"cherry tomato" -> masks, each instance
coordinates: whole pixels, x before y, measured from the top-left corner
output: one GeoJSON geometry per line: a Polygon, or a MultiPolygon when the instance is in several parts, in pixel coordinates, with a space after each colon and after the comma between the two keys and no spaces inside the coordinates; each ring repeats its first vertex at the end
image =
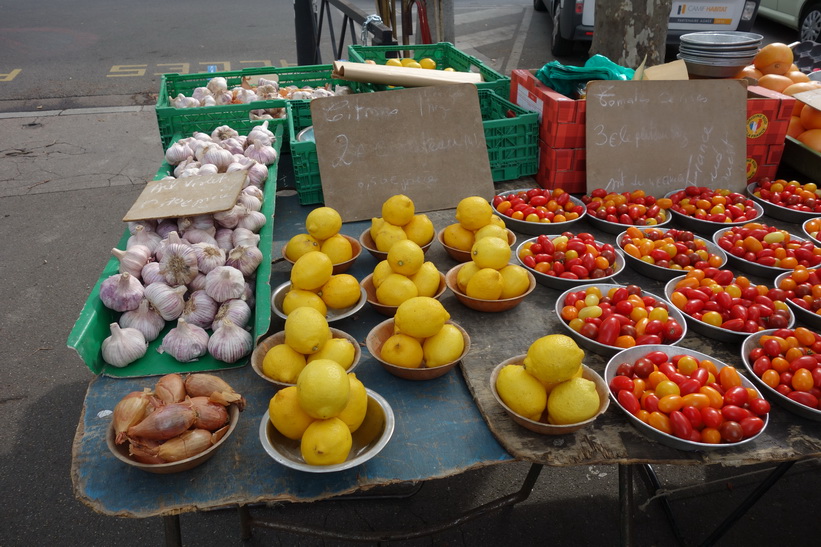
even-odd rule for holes
{"type": "Polygon", "coordinates": [[[612,346],[619,334],[621,327],[621,321],[616,317],[612,315],[603,320],[597,336],[596,341],[605,345],[612,346]]]}
{"type": "Polygon", "coordinates": [[[618,376],[614,376],[610,383],[610,388],[613,393],[617,395],[619,392],[624,390],[632,392],[634,387],[634,383],[632,379],[627,376],[616,375],[618,376]]]}
{"type": "Polygon", "coordinates": [[[618,392],[617,398],[619,403],[625,410],[634,415],[636,415],[641,410],[641,406],[639,400],[632,391],[622,390],[618,392]]]}
{"type": "Polygon", "coordinates": [[[749,438],[757,435],[764,427],[765,421],[758,417],[749,417],[741,420],[739,423],[742,429],[743,438],[749,438]]]}
{"type": "Polygon", "coordinates": [[[753,415],[753,413],[745,408],[740,407],[735,405],[726,405],[721,408],[721,413],[725,420],[738,422],[745,418],[753,415]]]}
{"type": "Polygon", "coordinates": [[[794,390],[807,392],[814,387],[814,382],[812,374],[808,369],[800,368],[794,372],[791,382],[791,386],[794,390]]]}
{"type": "Polygon", "coordinates": [[[758,416],[763,416],[769,413],[771,406],[767,400],[762,397],[758,397],[753,399],[749,401],[748,406],[751,412],[752,412],[758,416]]]}
{"type": "Polygon", "coordinates": [[[819,401],[815,396],[807,392],[797,391],[790,391],[785,395],[789,398],[794,401],[809,407],[817,409],[819,401]]]}
{"type": "Polygon", "coordinates": [[[647,378],[655,369],[654,362],[647,357],[644,357],[639,359],[635,362],[633,371],[635,375],[641,378],[647,378]]]}
{"type": "Polygon", "coordinates": [[[736,368],[731,366],[724,366],[719,372],[719,382],[721,386],[725,391],[734,386],[742,386],[741,378],[736,368]]]}
{"type": "Polygon", "coordinates": [[[654,411],[656,412],[651,412],[648,420],[648,424],[656,429],[668,434],[672,434],[672,428],[671,424],[670,419],[667,415],[658,411],[654,411]]]}
{"type": "Polygon", "coordinates": [[[674,410],[669,415],[670,427],[674,436],[685,439],[689,438],[693,429],[691,422],[680,410],[674,410]]]}
{"type": "Polygon", "coordinates": [[[733,405],[742,407],[749,401],[749,395],[745,387],[739,386],[733,386],[726,391],[724,395],[724,405],[733,405]]]}
{"type": "Polygon", "coordinates": [[[724,420],[720,410],[709,406],[701,409],[701,415],[705,426],[711,428],[718,428],[724,420]]]}
{"type": "Polygon", "coordinates": [[[741,441],[744,437],[742,427],[739,422],[733,421],[726,421],[719,426],[719,430],[721,437],[725,442],[734,443],[741,441]]]}
{"type": "Polygon", "coordinates": [[[693,429],[701,429],[704,425],[701,413],[699,409],[693,406],[685,406],[681,408],[681,412],[689,421],[693,429]]]}

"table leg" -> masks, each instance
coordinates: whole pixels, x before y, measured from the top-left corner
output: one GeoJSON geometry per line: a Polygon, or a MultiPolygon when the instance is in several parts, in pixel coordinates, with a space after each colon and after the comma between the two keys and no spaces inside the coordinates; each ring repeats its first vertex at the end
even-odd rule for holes
{"type": "MultiPolygon", "coordinates": [[[[670,502],[667,496],[663,496],[658,500],[661,504],[668,522],[675,537],[679,545],[685,545],[682,536],[674,516],[670,502]]],[[[651,498],[656,495],[661,486],[655,471],[650,464],[641,464],[640,469],[644,471],[651,487],[648,488],[651,498]]]]}
{"type": "Polygon", "coordinates": [[[180,522],[179,515],[163,516],[163,522],[166,547],[182,547],[180,522]]]}
{"type": "Polygon", "coordinates": [[[240,525],[241,539],[244,541],[250,539],[252,534],[252,518],[248,506],[243,504],[238,506],[238,512],[240,519],[240,525]]]}
{"type": "Polygon", "coordinates": [[[620,545],[627,547],[633,545],[633,513],[634,509],[633,490],[633,470],[634,464],[618,464],[619,482],[619,497],[620,517],[619,521],[620,541],[620,545]]]}

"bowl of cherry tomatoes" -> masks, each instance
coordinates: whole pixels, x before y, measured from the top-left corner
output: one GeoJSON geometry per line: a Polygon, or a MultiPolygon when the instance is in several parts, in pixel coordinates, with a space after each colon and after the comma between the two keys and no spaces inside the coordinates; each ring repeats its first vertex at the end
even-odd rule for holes
{"type": "Polygon", "coordinates": [[[654,279],[666,281],[679,276],[685,271],[705,268],[710,266],[722,268],[727,262],[726,254],[714,243],[696,236],[692,231],[649,227],[631,227],[617,236],[616,241],[619,248],[624,254],[627,264],[641,274],[654,279]]]}
{"type": "Polygon", "coordinates": [[[609,357],[629,347],[666,343],[672,345],[679,343],[686,335],[686,324],[682,313],[660,297],[644,291],[637,285],[587,284],[566,291],[556,300],[555,311],[563,326],[579,345],[595,353],[609,357]]]}
{"type": "Polygon", "coordinates": [[[581,200],[560,189],[529,188],[501,192],[495,196],[491,202],[494,213],[504,221],[507,227],[518,232],[531,235],[550,234],[560,233],[567,230],[586,216],[587,212],[585,207],[581,200]]]}
{"type": "Polygon", "coordinates": [[[817,217],[805,221],[802,225],[802,230],[805,235],[818,246],[821,247],[821,237],[818,235],[821,231],[821,217],[817,217]]]}
{"type": "Polygon", "coordinates": [[[643,190],[638,190],[631,192],[615,193],[599,188],[581,198],[586,207],[588,221],[595,227],[610,234],[618,234],[625,230],[625,226],[663,226],[669,224],[672,218],[668,210],[670,200],[658,199],[652,196],[647,196],[643,190]]]}
{"type": "Polygon", "coordinates": [[[700,352],[683,347],[664,345],[649,345],[626,349],[610,359],[606,366],[604,376],[610,390],[611,398],[639,431],[649,438],[667,446],[686,451],[705,451],[742,446],[755,440],[765,429],[769,421],[770,405],[751,381],[740,374],[736,368],[700,352]]]}
{"type": "Polygon", "coordinates": [[[541,235],[522,242],[516,249],[516,257],[520,264],[533,274],[537,282],[555,289],[564,290],[593,281],[603,281],[611,279],[625,268],[624,256],[611,244],[606,244],[595,240],[591,234],[566,232],[560,235],[541,235]]]}
{"type": "Polygon", "coordinates": [[[793,329],[774,329],[762,331],[751,336],[743,343],[741,351],[744,364],[756,386],[782,407],[802,417],[821,422],[821,408],[818,403],[821,398],[821,360],[818,353],[821,349],[821,335],[803,327],[793,329]]]}
{"type": "Polygon", "coordinates": [[[780,230],[774,227],[759,223],[749,223],[742,226],[720,229],[713,234],[713,242],[726,252],[729,264],[745,272],[763,277],[773,278],[786,271],[790,271],[798,266],[815,267],[821,264],[821,248],[816,247],[812,241],[797,237],[784,230],[780,230]]]}
{"type": "Polygon", "coordinates": [[[723,227],[741,225],[751,222],[761,217],[764,213],[762,206],[743,194],[725,189],[712,189],[704,187],[688,186],[688,187],[670,192],[665,197],[671,200],[670,211],[676,220],[676,224],[686,229],[706,235],[711,235],[723,227]]]}
{"type": "Polygon", "coordinates": [[[749,184],[746,189],[751,198],[761,205],[766,215],[778,219],[788,222],[802,222],[821,215],[821,192],[815,183],[802,184],[796,181],[787,181],[780,179],[773,181],[765,178],[759,181],[749,184]]]}
{"type": "Polygon", "coordinates": [[[821,330],[821,275],[818,270],[799,267],[791,271],[784,272],[775,279],[775,288],[784,292],[784,300],[799,320],[809,326],[821,330]]]}

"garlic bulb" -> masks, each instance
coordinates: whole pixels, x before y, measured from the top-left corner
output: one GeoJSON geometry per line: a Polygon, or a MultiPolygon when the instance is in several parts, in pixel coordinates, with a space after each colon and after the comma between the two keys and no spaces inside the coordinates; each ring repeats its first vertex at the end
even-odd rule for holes
{"type": "Polygon", "coordinates": [[[197,257],[195,252],[190,245],[184,244],[168,244],[164,250],[160,264],[159,272],[164,276],[168,284],[173,286],[180,285],[184,285],[191,281],[198,272],[197,257]]]}
{"type": "MultiPolygon", "coordinates": [[[[169,237],[170,233],[177,230],[177,225],[176,220],[172,219],[161,219],[157,224],[155,232],[163,238],[169,237]]],[[[156,253],[156,248],[154,252],[156,253]]]]}
{"type": "Polygon", "coordinates": [[[224,251],[228,251],[234,247],[233,238],[233,230],[229,228],[218,228],[215,235],[215,239],[217,242],[217,246],[224,251]]]}
{"type": "Polygon", "coordinates": [[[216,99],[212,96],[206,96],[200,101],[201,106],[216,106],[217,104],[216,99]]]}
{"type": "Polygon", "coordinates": [[[119,260],[119,273],[127,272],[138,279],[141,273],[142,268],[150,259],[152,252],[147,246],[136,244],[131,246],[128,250],[124,250],[113,248],[111,253],[119,260]]]}
{"type": "Polygon", "coordinates": [[[187,242],[192,245],[194,244],[205,243],[212,245],[216,245],[216,239],[208,231],[196,228],[189,228],[182,237],[187,242]]]}
{"type": "Polygon", "coordinates": [[[188,243],[181,239],[180,234],[175,230],[171,230],[168,234],[160,243],[157,247],[154,252],[155,259],[158,261],[162,260],[166,247],[172,244],[177,244],[188,245],[188,243]]]}
{"type": "Polygon", "coordinates": [[[191,137],[193,140],[189,142],[193,149],[195,149],[195,141],[198,141],[200,143],[208,143],[213,142],[213,140],[210,135],[210,134],[198,131],[194,131],[191,137]]]}
{"type": "Polygon", "coordinates": [[[123,328],[134,328],[140,331],[143,335],[146,341],[150,342],[157,338],[165,325],[165,321],[151,306],[149,301],[145,298],[143,298],[138,308],[134,310],[127,311],[120,316],[119,325],[123,328]]]}
{"type": "Polygon", "coordinates": [[[213,322],[219,308],[219,304],[215,301],[202,290],[197,290],[192,292],[185,304],[184,309],[180,317],[190,324],[205,328],[209,328],[213,322]]]}
{"type": "Polygon", "coordinates": [[[238,228],[233,231],[232,240],[234,247],[243,246],[258,246],[260,239],[260,235],[245,228],[238,228]]]}
{"type": "Polygon", "coordinates": [[[215,95],[215,101],[217,105],[227,105],[232,103],[233,99],[233,95],[228,91],[215,95]]]}
{"type": "Polygon", "coordinates": [[[274,86],[278,91],[279,89],[279,82],[274,80],[270,80],[263,77],[258,78],[258,85],[269,85],[274,86]]]}
{"type": "Polygon", "coordinates": [[[242,272],[237,269],[230,266],[221,266],[214,269],[206,275],[205,291],[210,297],[219,302],[241,297],[245,289],[245,281],[242,272]]]}
{"type": "Polygon", "coordinates": [[[166,160],[170,165],[175,166],[186,160],[188,158],[194,155],[194,152],[187,143],[182,143],[178,142],[174,143],[166,150],[165,157],[166,160]]]}
{"type": "Polygon", "coordinates": [[[205,330],[200,327],[187,323],[184,319],[180,318],[176,327],[170,330],[163,339],[161,344],[158,348],[158,353],[167,353],[179,362],[191,362],[206,354],[209,337],[205,330]]]}
{"type": "Polygon", "coordinates": [[[178,178],[185,178],[197,176],[200,174],[200,168],[188,168],[181,172],[178,178]]]}
{"type": "Polygon", "coordinates": [[[184,298],[187,288],[183,285],[171,287],[162,282],[152,283],[152,284],[145,288],[145,296],[154,308],[164,320],[169,321],[176,319],[181,315],[185,305],[184,298]]]}
{"type": "Polygon", "coordinates": [[[157,224],[156,220],[150,219],[143,219],[145,220],[134,221],[130,221],[127,223],[130,234],[134,235],[138,226],[144,227],[145,231],[154,232],[157,224]]]}
{"type": "Polygon", "coordinates": [[[259,211],[252,211],[244,207],[240,206],[238,222],[237,223],[237,227],[245,228],[250,230],[255,233],[260,231],[263,226],[265,225],[267,220],[265,215],[259,211]]]}
{"type": "Polygon", "coordinates": [[[231,320],[226,318],[222,320],[222,323],[218,329],[214,331],[208,342],[208,352],[217,359],[229,363],[233,363],[250,353],[253,347],[253,343],[251,334],[242,328],[234,324],[231,320]]]}
{"type": "Polygon", "coordinates": [[[223,125],[214,129],[211,133],[211,138],[215,141],[220,142],[232,138],[236,137],[240,134],[228,125],[223,125]]]}
{"type": "Polygon", "coordinates": [[[253,90],[242,88],[237,89],[235,97],[238,102],[242,104],[247,104],[259,100],[256,94],[253,90]]]}
{"type": "Polygon", "coordinates": [[[216,245],[216,239],[213,244],[205,242],[192,244],[192,248],[197,258],[198,270],[205,275],[216,267],[221,266],[225,264],[226,256],[225,252],[216,245]]]}
{"type": "MultiPolygon", "coordinates": [[[[250,195],[257,198],[258,200],[263,201],[264,199],[264,192],[259,186],[255,185],[251,185],[244,188],[240,193],[250,195]]],[[[265,170],[267,174],[267,168],[262,166],[265,170]]],[[[262,165],[260,164],[254,164],[257,165],[262,165]]]]}
{"type": "Polygon", "coordinates": [[[205,87],[196,87],[193,91],[191,96],[199,101],[202,106],[204,101],[208,96],[213,98],[213,94],[209,88],[205,87]]]}
{"type": "Polygon", "coordinates": [[[240,298],[248,303],[249,307],[253,308],[255,303],[255,289],[250,282],[246,281],[245,285],[245,289],[243,294],[240,298]]]}
{"type": "Polygon", "coordinates": [[[227,81],[225,77],[217,76],[218,77],[211,78],[207,84],[207,89],[214,95],[218,95],[224,93],[228,90],[228,86],[227,81]]]}
{"type": "Polygon", "coordinates": [[[116,322],[110,324],[111,335],[102,341],[102,354],[104,361],[113,366],[120,368],[124,367],[145,355],[148,345],[143,335],[139,330],[132,328],[121,328],[116,322]]]}
{"type": "Polygon", "coordinates": [[[235,137],[231,137],[220,142],[221,146],[227,150],[232,154],[241,154],[244,149],[243,143],[235,137]]]}
{"type": "Polygon", "coordinates": [[[269,175],[269,171],[267,166],[261,163],[254,161],[248,170],[248,176],[252,185],[260,187],[264,185],[269,175]]]}
{"type": "Polygon", "coordinates": [[[261,200],[255,197],[248,194],[240,193],[237,200],[237,203],[243,206],[247,209],[251,211],[260,211],[262,204],[261,200]]]}
{"type": "Polygon", "coordinates": [[[262,100],[280,99],[277,86],[267,85],[258,85],[255,91],[258,97],[262,100]]]}
{"type": "Polygon", "coordinates": [[[247,326],[251,316],[251,309],[244,299],[239,298],[225,301],[219,307],[210,326],[212,330],[216,330],[221,327],[223,319],[230,319],[236,325],[243,328],[247,326]]]}
{"type": "Polygon", "coordinates": [[[144,286],[147,286],[153,283],[160,282],[165,282],[165,279],[163,275],[159,273],[160,266],[158,262],[149,262],[141,269],[141,279],[144,286]]]}
{"type": "Polygon", "coordinates": [[[137,225],[126,243],[126,250],[130,249],[133,245],[143,245],[149,250],[149,254],[152,256],[163,237],[152,231],[144,225],[137,225]]]}
{"type": "Polygon", "coordinates": [[[221,170],[217,165],[206,163],[201,166],[198,170],[197,174],[201,176],[208,175],[213,175],[218,174],[221,170]]]}
{"type": "Polygon", "coordinates": [[[242,272],[243,276],[247,277],[254,273],[263,259],[263,255],[260,249],[255,246],[240,245],[234,248],[227,254],[225,265],[232,266],[242,272]]]}
{"type": "Polygon", "coordinates": [[[188,169],[194,167],[199,167],[200,165],[199,161],[194,157],[193,150],[189,156],[176,165],[173,172],[174,177],[170,177],[171,179],[180,177],[180,175],[188,169]]]}
{"type": "Polygon", "coordinates": [[[245,148],[244,155],[265,165],[271,165],[277,161],[277,152],[271,145],[260,145],[252,143],[245,148]]]}
{"type": "Polygon", "coordinates": [[[180,93],[170,101],[173,107],[178,108],[184,108],[199,107],[200,105],[198,100],[191,97],[187,97],[181,93],[180,93]]]}
{"type": "Polygon", "coordinates": [[[218,145],[214,144],[213,145],[207,146],[200,157],[200,161],[204,164],[214,164],[222,173],[233,161],[233,155],[228,151],[218,145]]]}
{"type": "Polygon", "coordinates": [[[108,278],[101,283],[99,294],[101,300],[106,307],[115,311],[124,312],[138,308],[143,298],[144,292],[144,287],[137,278],[126,272],[113,275],[108,278]]]}
{"type": "Polygon", "coordinates": [[[194,278],[194,279],[187,284],[188,289],[192,292],[199,290],[204,290],[205,286],[206,274],[199,272],[194,278]]]}
{"type": "Polygon", "coordinates": [[[214,213],[213,216],[216,223],[220,226],[232,229],[236,227],[239,221],[240,214],[244,208],[235,204],[231,209],[224,211],[214,213]]]}

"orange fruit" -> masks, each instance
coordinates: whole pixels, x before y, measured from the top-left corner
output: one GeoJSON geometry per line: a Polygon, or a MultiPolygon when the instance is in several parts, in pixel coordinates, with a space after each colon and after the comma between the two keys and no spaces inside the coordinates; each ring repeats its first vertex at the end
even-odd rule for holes
{"type": "Polygon", "coordinates": [[[805,130],[798,116],[793,115],[790,119],[787,132],[788,136],[795,138],[805,130]]]}
{"type": "Polygon", "coordinates": [[[760,78],[758,83],[762,87],[778,92],[783,92],[788,87],[794,85],[794,82],[786,76],[777,74],[767,73],[760,78]]]}
{"type": "Polygon", "coordinates": [[[812,149],[818,152],[821,152],[821,129],[812,129],[805,131],[796,137],[797,140],[812,149]]]}
{"type": "Polygon", "coordinates": [[[805,82],[810,82],[809,76],[805,74],[799,70],[794,70],[786,73],[786,76],[792,80],[796,83],[805,82]]]}
{"type": "Polygon", "coordinates": [[[793,64],[794,58],[792,50],[785,44],[779,42],[776,42],[765,45],[756,55],[753,64],[763,75],[772,74],[783,75],[790,71],[793,64]]]}
{"type": "Polygon", "coordinates": [[[802,125],[806,130],[821,129],[821,110],[816,109],[809,105],[805,105],[801,111],[800,118],[802,125]]]}
{"type": "Polygon", "coordinates": [[[739,71],[739,72],[733,77],[737,79],[750,78],[756,80],[760,79],[764,75],[753,65],[748,65],[739,71]]]}

